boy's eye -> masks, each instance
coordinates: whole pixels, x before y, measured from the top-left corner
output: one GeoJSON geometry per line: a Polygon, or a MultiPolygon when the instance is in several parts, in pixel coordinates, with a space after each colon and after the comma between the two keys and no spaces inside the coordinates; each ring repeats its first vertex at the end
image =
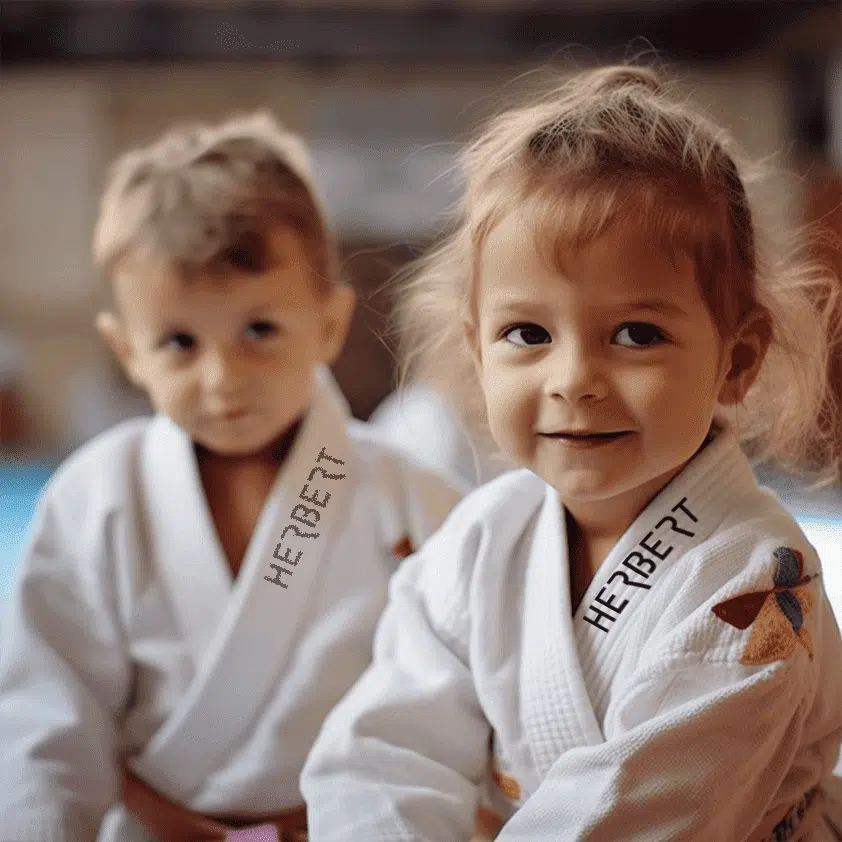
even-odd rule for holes
{"type": "Polygon", "coordinates": [[[511,327],[506,330],[503,335],[505,339],[513,344],[523,346],[529,346],[548,343],[552,340],[549,334],[544,328],[534,324],[524,324],[511,327]]]}
{"type": "Polygon", "coordinates": [[[277,331],[277,326],[271,322],[259,320],[250,322],[247,329],[247,333],[250,338],[259,339],[274,335],[277,331]]]}
{"type": "Polygon", "coordinates": [[[183,351],[190,350],[195,347],[196,341],[194,337],[184,332],[180,332],[170,336],[165,340],[164,345],[168,350],[183,351]]]}
{"type": "Polygon", "coordinates": [[[661,330],[652,324],[644,323],[631,323],[621,327],[614,336],[614,341],[618,344],[627,347],[649,347],[653,345],[660,344],[665,338],[661,330]]]}

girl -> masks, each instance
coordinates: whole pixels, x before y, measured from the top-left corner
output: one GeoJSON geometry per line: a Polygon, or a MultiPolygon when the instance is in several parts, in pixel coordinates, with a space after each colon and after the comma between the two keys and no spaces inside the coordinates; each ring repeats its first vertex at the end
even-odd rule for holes
{"type": "Polygon", "coordinates": [[[547,101],[502,115],[466,153],[467,199],[460,227],[409,287],[404,305],[410,369],[435,377],[483,414],[498,445],[521,467],[472,493],[392,581],[390,603],[376,635],[374,662],[325,724],[301,776],[314,842],[469,839],[478,794],[489,776],[506,823],[499,840],[839,840],[827,791],[842,737],[842,642],[821,586],[819,558],[776,498],[757,486],[740,439],[754,456],[775,457],[788,466],[838,465],[837,413],[826,392],[827,341],[839,312],[819,273],[804,264],[772,265],[761,261],[746,191],[724,134],[667,93],[655,72],[616,66],[580,74],[547,101]]]}

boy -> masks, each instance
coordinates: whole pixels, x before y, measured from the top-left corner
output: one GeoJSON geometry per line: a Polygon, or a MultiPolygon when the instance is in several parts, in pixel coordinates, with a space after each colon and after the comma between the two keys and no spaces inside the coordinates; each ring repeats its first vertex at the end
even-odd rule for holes
{"type": "Polygon", "coordinates": [[[264,114],[221,124],[180,128],[118,160],[104,195],[93,244],[97,262],[111,280],[114,307],[97,317],[97,327],[133,382],[146,391],[158,415],[121,424],[84,446],[59,469],[42,496],[0,645],[0,837],[4,842],[223,839],[237,828],[262,827],[284,840],[307,829],[297,777],[324,717],[364,669],[391,573],[400,558],[436,529],[459,496],[455,488],[384,447],[351,416],[325,370],[342,349],[354,304],[354,294],[338,280],[337,260],[300,143],[264,114]]]}

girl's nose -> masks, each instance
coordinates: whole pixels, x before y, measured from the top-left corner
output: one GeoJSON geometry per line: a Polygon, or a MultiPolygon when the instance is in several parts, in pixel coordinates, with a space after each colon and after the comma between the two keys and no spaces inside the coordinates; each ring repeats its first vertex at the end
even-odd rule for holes
{"type": "Polygon", "coordinates": [[[559,343],[555,352],[547,357],[546,362],[547,367],[546,390],[551,397],[561,399],[572,405],[584,402],[594,402],[604,398],[607,391],[602,362],[598,354],[590,350],[579,341],[571,341],[559,343]]]}

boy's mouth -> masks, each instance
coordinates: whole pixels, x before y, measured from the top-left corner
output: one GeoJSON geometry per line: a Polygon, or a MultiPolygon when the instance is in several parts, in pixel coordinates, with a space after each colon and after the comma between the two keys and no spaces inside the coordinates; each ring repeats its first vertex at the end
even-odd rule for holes
{"type": "Polygon", "coordinates": [[[217,415],[218,420],[230,422],[240,420],[244,418],[249,414],[249,410],[245,408],[235,409],[222,412],[217,415]]]}

